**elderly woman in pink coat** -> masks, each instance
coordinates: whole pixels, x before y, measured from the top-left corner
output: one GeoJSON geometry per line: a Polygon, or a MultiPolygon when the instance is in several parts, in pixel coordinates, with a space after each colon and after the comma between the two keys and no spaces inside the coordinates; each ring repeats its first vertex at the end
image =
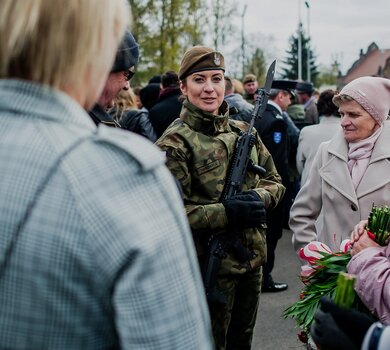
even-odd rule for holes
{"type": "Polygon", "coordinates": [[[325,243],[334,251],[338,251],[340,242],[344,239],[348,238],[357,223],[367,218],[373,203],[379,206],[390,203],[390,122],[384,122],[388,117],[390,106],[390,79],[375,77],[361,77],[348,84],[333,98],[333,102],[338,106],[341,117],[341,129],[330,141],[321,144],[312,165],[310,173],[306,182],[299,192],[291,209],[289,226],[293,232],[293,245],[297,251],[311,241],[317,240],[325,243]],[[321,211],[324,219],[321,229],[317,232],[315,223],[321,211]]]}

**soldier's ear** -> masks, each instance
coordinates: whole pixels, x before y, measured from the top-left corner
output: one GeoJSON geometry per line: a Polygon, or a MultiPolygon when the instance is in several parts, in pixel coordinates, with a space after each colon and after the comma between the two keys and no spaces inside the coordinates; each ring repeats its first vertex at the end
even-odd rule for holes
{"type": "Polygon", "coordinates": [[[187,96],[187,85],[185,80],[180,80],[179,83],[180,89],[183,95],[186,96],[187,96]]]}

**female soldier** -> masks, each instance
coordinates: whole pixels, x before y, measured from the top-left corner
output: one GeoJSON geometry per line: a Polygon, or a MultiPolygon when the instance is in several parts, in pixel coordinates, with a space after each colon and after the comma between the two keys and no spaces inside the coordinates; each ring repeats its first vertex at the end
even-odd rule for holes
{"type": "Polygon", "coordinates": [[[213,327],[213,333],[217,349],[250,349],[258,303],[262,276],[261,267],[266,258],[264,221],[265,217],[265,208],[274,208],[285,191],[274,165],[271,156],[257,136],[250,158],[267,171],[262,177],[248,171],[241,193],[221,203],[221,198],[237,140],[240,134],[248,130],[248,124],[229,119],[228,105],[224,100],[225,81],[224,76],[224,56],[208,47],[196,46],[187,51],[182,60],[179,73],[180,87],[185,98],[180,117],[166,130],[157,143],[166,153],[168,167],[181,184],[186,211],[192,231],[201,268],[204,268],[208,247],[208,243],[213,234],[223,235],[234,229],[240,245],[251,252],[251,256],[246,259],[238,258],[234,250],[227,249],[226,256],[222,261],[216,281],[217,288],[227,297],[227,304],[210,302],[209,306],[213,327]]]}

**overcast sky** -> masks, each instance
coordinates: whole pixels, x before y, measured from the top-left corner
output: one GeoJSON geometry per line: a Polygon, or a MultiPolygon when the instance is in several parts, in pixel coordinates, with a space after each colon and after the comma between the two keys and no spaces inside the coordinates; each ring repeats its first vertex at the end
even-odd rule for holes
{"type": "MultiPolygon", "coordinates": [[[[345,74],[352,64],[359,56],[360,49],[366,50],[371,42],[376,42],[380,49],[390,49],[390,0],[307,0],[310,7],[309,13],[310,23],[310,35],[312,39],[312,47],[317,57],[317,64],[328,66],[337,58],[341,65],[342,74],[345,74]]],[[[240,0],[237,11],[242,14],[245,4],[247,4],[244,29],[246,34],[259,33],[268,36],[272,35],[276,58],[283,59],[286,55],[285,51],[289,48],[288,39],[298,28],[299,11],[304,30],[308,31],[308,11],[303,0],[240,0]]]]}

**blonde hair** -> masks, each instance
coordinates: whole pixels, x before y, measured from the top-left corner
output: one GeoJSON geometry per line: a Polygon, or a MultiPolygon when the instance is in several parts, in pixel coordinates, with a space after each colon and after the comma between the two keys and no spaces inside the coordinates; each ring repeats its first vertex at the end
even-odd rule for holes
{"type": "Polygon", "coordinates": [[[102,87],[111,67],[119,43],[123,36],[125,28],[129,24],[130,12],[126,0],[0,0],[0,78],[17,78],[35,81],[44,84],[63,90],[70,87],[76,91],[86,87],[93,88],[97,85],[102,87]]]}
{"type": "Polygon", "coordinates": [[[232,83],[234,91],[234,93],[241,94],[241,96],[244,92],[244,87],[241,81],[240,81],[236,79],[232,79],[232,83]]]}
{"type": "Polygon", "coordinates": [[[132,89],[130,88],[127,90],[121,90],[115,99],[115,107],[114,105],[115,111],[115,118],[118,122],[121,119],[125,111],[132,109],[138,109],[136,100],[136,96],[132,89]]]}
{"type": "Polygon", "coordinates": [[[341,104],[345,102],[355,101],[352,97],[348,95],[342,94],[339,93],[334,96],[332,100],[334,104],[338,107],[340,107],[341,104]]]}

